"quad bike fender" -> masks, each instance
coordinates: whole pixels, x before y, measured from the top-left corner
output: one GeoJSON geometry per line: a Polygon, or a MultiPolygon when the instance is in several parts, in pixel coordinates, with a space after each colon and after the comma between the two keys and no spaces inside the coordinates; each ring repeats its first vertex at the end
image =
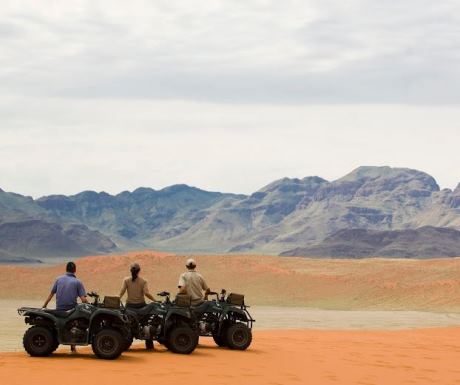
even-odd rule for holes
{"type": "Polygon", "coordinates": [[[101,325],[115,329],[121,332],[127,338],[130,334],[128,319],[125,315],[115,311],[106,309],[99,309],[92,314],[89,320],[90,325],[89,330],[90,331],[89,336],[91,336],[96,333],[98,329],[101,325]]]}
{"type": "Polygon", "coordinates": [[[218,333],[219,335],[221,333],[225,326],[225,324],[228,324],[229,320],[230,319],[237,320],[244,323],[249,323],[250,320],[247,315],[242,309],[234,308],[229,308],[224,310],[221,314],[219,318],[218,333]]]}
{"type": "Polygon", "coordinates": [[[90,320],[90,324],[95,319],[98,317],[103,317],[110,318],[115,320],[119,320],[119,322],[124,323],[127,321],[126,316],[120,312],[108,309],[105,309],[101,308],[103,309],[98,309],[98,310],[91,314],[90,320]]]}
{"type": "Polygon", "coordinates": [[[220,318],[221,322],[226,318],[228,318],[228,316],[232,316],[232,317],[240,320],[246,322],[249,320],[246,313],[241,309],[235,308],[228,308],[223,311],[220,318]]]}
{"type": "Polygon", "coordinates": [[[176,309],[169,311],[165,318],[165,324],[162,333],[165,337],[172,326],[177,326],[177,324],[183,324],[190,325],[192,321],[191,314],[189,310],[187,309],[176,309]]]}
{"type": "Polygon", "coordinates": [[[168,312],[166,316],[166,320],[167,320],[172,317],[182,317],[190,320],[192,318],[191,311],[188,309],[176,308],[178,309],[172,309],[168,312]]]}
{"type": "Polygon", "coordinates": [[[37,310],[28,310],[22,314],[25,316],[25,321],[27,324],[41,326],[49,326],[53,327],[57,325],[57,321],[56,317],[39,309],[35,309],[37,310]]]}

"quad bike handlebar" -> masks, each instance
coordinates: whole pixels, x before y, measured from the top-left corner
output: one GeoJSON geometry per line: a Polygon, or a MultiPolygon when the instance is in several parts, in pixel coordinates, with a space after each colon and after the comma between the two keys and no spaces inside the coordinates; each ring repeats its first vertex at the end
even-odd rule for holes
{"type": "MultiPolygon", "coordinates": [[[[156,294],[161,297],[165,297],[164,303],[168,303],[167,304],[171,302],[170,299],[170,293],[171,292],[163,291],[156,294]]],[[[157,301],[160,302],[162,301],[157,301]]]]}
{"type": "Polygon", "coordinates": [[[225,300],[226,294],[226,290],[222,288],[220,293],[212,291],[210,291],[207,295],[205,299],[207,300],[208,296],[213,296],[217,297],[214,299],[217,301],[224,302],[225,300]]]}
{"type": "Polygon", "coordinates": [[[90,292],[88,292],[87,295],[88,297],[93,298],[93,303],[91,303],[95,306],[98,306],[99,304],[99,299],[100,297],[96,292],[92,291],[90,292]]]}
{"type": "Polygon", "coordinates": [[[211,296],[215,296],[217,301],[219,297],[218,298],[218,293],[216,292],[211,291],[211,293],[210,291],[207,295],[206,293],[205,300],[208,300],[208,297],[211,296]]]}
{"type": "Polygon", "coordinates": [[[225,301],[226,293],[226,289],[221,289],[221,291],[220,295],[218,299],[219,301],[223,302],[225,301]]]}

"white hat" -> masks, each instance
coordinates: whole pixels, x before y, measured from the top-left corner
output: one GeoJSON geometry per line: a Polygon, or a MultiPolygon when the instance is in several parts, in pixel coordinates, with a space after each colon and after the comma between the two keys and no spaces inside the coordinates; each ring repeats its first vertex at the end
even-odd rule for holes
{"type": "Polygon", "coordinates": [[[193,258],[189,258],[186,262],[186,267],[191,268],[197,267],[196,266],[196,262],[193,258]]]}

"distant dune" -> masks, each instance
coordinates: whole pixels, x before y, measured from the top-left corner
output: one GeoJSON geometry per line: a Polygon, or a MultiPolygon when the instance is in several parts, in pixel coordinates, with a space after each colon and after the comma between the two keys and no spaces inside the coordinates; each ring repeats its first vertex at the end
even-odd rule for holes
{"type": "MultiPolygon", "coordinates": [[[[460,311],[460,258],[427,260],[364,259],[358,260],[308,259],[289,257],[257,256],[233,256],[196,256],[200,270],[214,291],[225,287],[228,291],[244,293],[249,304],[266,305],[299,306],[327,309],[355,309],[460,311]]],[[[117,294],[123,277],[128,275],[129,265],[136,260],[142,265],[142,273],[149,281],[152,293],[162,290],[175,291],[179,274],[183,271],[186,257],[161,252],[143,251],[124,255],[85,257],[77,260],[78,275],[83,281],[87,290],[95,290],[104,295],[117,294]]],[[[26,266],[0,266],[0,298],[37,299],[45,298],[55,278],[63,272],[65,265],[32,267],[26,266]]]]}

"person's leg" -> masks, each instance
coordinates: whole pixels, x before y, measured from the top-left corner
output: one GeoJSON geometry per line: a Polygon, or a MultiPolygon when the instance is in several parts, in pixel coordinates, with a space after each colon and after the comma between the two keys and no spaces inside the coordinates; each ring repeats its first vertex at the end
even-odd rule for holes
{"type": "Polygon", "coordinates": [[[76,353],[76,345],[70,345],[71,351],[72,353],[76,353]]]}

